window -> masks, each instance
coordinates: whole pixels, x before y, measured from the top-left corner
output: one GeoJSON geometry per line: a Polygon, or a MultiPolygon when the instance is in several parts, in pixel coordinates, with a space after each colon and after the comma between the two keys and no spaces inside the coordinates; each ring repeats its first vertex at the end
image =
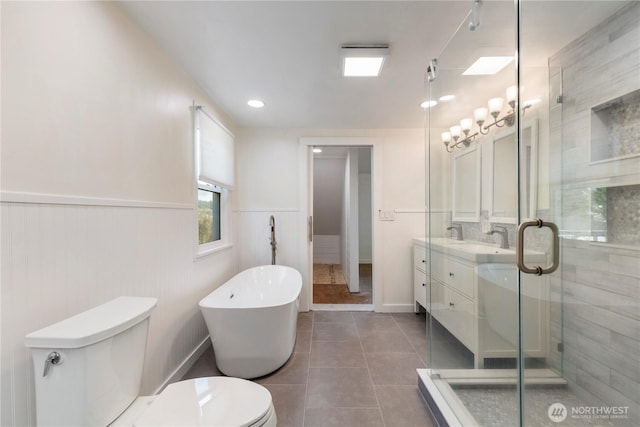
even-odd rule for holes
{"type": "Polygon", "coordinates": [[[221,195],[220,190],[213,186],[209,186],[205,184],[200,184],[198,188],[198,228],[199,234],[198,245],[221,241],[221,216],[220,207],[221,195]]]}
{"type": "Polygon", "coordinates": [[[232,134],[215,120],[208,115],[201,107],[194,107],[194,130],[196,158],[196,175],[197,207],[196,211],[197,221],[197,256],[204,255],[213,251],[230,246],[230,215],[229,198],[234,184],[234,143],[232,134]]]}

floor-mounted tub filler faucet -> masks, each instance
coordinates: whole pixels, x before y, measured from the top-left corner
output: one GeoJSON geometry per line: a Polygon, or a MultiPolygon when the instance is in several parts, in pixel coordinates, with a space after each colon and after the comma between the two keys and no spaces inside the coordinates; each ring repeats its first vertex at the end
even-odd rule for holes
{"type": "Polygon", "coordinates": [[[457,223],[453,223],[450,227],[447,227],[447,230],[455,230],[456,232],[456,240],[462,241],[463,240],[463,236],[462,225],[457,223]]]}
{"type": "Polygon", "coordinates": [[[508,249],[509,248],[508,237],[508,232],[506,227],[502,226],[494,226],[494,229],[486,233],[489,235],[498,234],[501,236],[500,248],[504,249],[508,249]]]}
{"type": "Polygon", "coordinates": [[[276,250],[277,244],[275,236],[275,219],[273,215],[271,215],[269,220],[270,232],[271,233],[270,242],[271,247],[272,259],[271,264],[274,265],[276,264],[276,250]]]}

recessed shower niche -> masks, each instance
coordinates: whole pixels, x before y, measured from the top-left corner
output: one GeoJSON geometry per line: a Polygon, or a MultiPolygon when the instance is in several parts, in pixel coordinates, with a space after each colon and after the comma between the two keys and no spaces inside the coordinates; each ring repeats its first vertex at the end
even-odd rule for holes
{"type": "Polygon", "coordinates": [[[581,187],[565,189],[561,208],[565,211],[571,210],[574,214],[565,218],[565,227],[564,237],[574,239],[629,246],[637,246],[640,241],[640,230],[637,226],[640,215],[640,184],[604,187],[581,187]]]}
{"type": "Polygon", "coordinates": [[[635,156],[640,156],[640,120],[640,89],[634,91],[591,108],[591,162],[599,162],[635,156]]]}

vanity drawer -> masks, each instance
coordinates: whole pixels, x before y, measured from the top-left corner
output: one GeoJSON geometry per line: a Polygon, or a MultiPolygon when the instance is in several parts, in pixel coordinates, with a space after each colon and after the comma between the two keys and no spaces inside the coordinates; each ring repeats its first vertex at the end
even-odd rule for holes
{"type": "Polygon", "coordinates": [[[448,306],[448,317],[447,321],[450,332],[455,336],[466,346],[472,351],[476,352],[476,338],[477,334],[475,325],[476,321],[474,313],[474,304],[471,300],[451,289],[447,289],[445,302],[448,306]]]}
{"type": "Polygon", "coordinates": [[[472,351],[476,350],[476,321],[474,313],[474,303],[468,298],[445,285],[435,281],[431,283],[432,311],[433,316],[453,335],[472,351]]]}
{"type": "Polygon", "coordinates": [[[424,272],[428,271],[428,265],[426,255],[426,248],[418,245],[413,245],[414,268],[415,268],[424,272]]]}
{"type": "Polygon", "coordinates": [[[442,254],[436,252],[432,252],[432,261],[431,265],[432,275],[433,278],[447,284],[448,279],[448,275],[447,258],[442,254]]]}
{"type": "Polygon", "coordinates": [[[448,305],[446,302],[446,287],[441,283],[437,281],[433,280],[429,283],[429,288],[430,286],[428,298],[430,303],[430,311],[431,315],[439,321],[443,326],[447,327],[443,319],[447,318],[448,305]]]}
{"type": "Polygon", "coordinates": [[[474,298],[474,267],[454,260],[442,254],[434,252],[432,255],[432,273],[434,278],[450,286],[470,298],[474,298]]]}
{"type": "Polygon", "coordinates": [[[447,283],[454,289],[471,298],[474,297],[473,287],[474,279],[474,267],[449,259],[448,262],[448,279],[447,283]]]}

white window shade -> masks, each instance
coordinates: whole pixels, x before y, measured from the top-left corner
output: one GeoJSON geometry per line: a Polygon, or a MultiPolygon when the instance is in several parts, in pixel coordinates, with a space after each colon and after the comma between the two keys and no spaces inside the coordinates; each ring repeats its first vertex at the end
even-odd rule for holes
{"type": "Polygon", "coordinates": [[[219,186],[229,189],[233,189],[234,185],[234,144],[233,135],[217,122],[210,117],[201,108],[197,108],[197,133],[199,153],[198,166],[199,166],[198,175],[199,180],[210,184],[219,186]]]}

